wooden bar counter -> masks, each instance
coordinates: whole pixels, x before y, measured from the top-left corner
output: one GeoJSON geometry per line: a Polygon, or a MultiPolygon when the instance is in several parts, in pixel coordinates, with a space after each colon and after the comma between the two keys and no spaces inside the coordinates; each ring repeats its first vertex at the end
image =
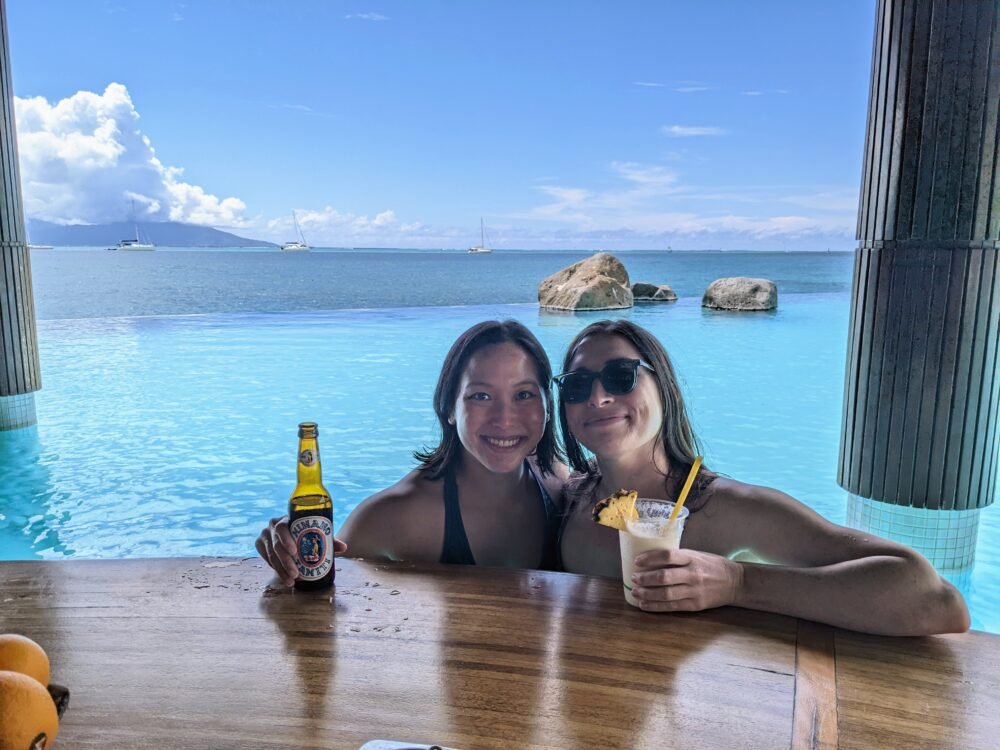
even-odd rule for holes
{"type": "Polygon", "coordinates": [[[691,615],[651,615],[628,607],[615,581],[535,571],[339,561],[335,592],[300,593],[278,587],[259,559],[187,559],[0,563],[0,632],[18,632],[38,640],[51,657],[53,681],[68,686],[72,695],[55,748],[357,748],[371,739],[389,739],[469,750],[539,748],[993,748],[1000,733],[1000,637],[985,634],[899,639],[864,636],[785,617],[729,608],[691,615]]]}

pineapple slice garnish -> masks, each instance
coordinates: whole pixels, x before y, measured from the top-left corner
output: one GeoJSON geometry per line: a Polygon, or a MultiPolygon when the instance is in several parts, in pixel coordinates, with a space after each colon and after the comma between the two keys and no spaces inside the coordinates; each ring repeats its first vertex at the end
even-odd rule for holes
{"type": "Polygon", "coordinates": [[[635,508],[638,492],[621,489],[611,496],[600,501],[593,507],[593,520],[603,525],[620,530],[626,530],[626,520],[638,520],[638,514],[635,508]]]}

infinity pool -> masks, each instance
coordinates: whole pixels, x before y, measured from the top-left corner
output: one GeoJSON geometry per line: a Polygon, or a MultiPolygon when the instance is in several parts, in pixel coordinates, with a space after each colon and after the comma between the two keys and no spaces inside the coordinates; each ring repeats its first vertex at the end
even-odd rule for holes
{"type": "MultiPolygon", "coordinates": [[[[334,495],[338,525],[361,499],[396,480],[413,466],[412,451],[436,441],[431,399],[440,362],[456,335],[479,319],[513,317],[525,323],[541,338],[557,369],[567,343],[580,328],[603,315],[541,313],[535,304],[269,314],[237,314],[47,321],[37,324],[45,388],[37,393],[38,427],[0,435],[0,559],[106,558],[193,555],[252,555],[255,535],[271,516],[282,513],[294,481],[297,422],[319,421],[325,482],[334,495]]],[[[710,467],[741,480],[780,487],[837,523],[845,521],[845,495],[835,482],[849,294],[784,294],[778,312],[749,315],[706,311],[692,298],[668,306],[639,306],[623,314],[657,333],[673,355],[710,467]]],[[[974,627],[1000,632],[1000,519],[992,506],[983,513],[976,569],[959,582],[973,607],[974,627]]]]}

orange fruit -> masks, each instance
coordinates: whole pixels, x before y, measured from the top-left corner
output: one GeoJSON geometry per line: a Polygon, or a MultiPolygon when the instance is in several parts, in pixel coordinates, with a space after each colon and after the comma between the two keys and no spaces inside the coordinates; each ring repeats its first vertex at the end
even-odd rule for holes
{"type": "Polygon", "coordinates": [[[36,642],[24,636],[15,634],[0,634],[0,670],[7,670],[27,675],[34,678],[44,686],[48,685],[50,678],[50,665],[48,657],[43,649],[36,642]]]}
{"type": "Polygon", "coordinates": [[[59,723],[55,705],[46,688],[36,680],[26,675],[10,671],[0,671],[0,750],[51,750],[53,742],[58,733],[59,723]]]}

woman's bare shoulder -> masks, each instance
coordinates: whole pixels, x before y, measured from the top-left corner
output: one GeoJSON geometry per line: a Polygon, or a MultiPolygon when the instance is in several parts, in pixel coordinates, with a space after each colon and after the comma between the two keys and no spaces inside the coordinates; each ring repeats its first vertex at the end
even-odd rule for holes
{"type": "Polygon", "coordinates": [[[716,476],[706,488],[703,506],[706,517],[724,523],[742,531],[757,533],[770,533],[777,528],[791,529],[796,527],[801,532],[829,532],[836,528],[833,524],[800,500],[780,490],[771,487],[744,482],[725,476],[716,476]]]}
{"type": "Polygon", "coordinates": [[[429,514],[433,515],[433,510],[441,505],[441,482],[427,479],[419,470],[414,470],[393,484],[363,500],[351,513],[344,526],[346,532],[353,534],[375,532],[381,535],[386,532],[393,532],[400,529],[405,530],[411,528],[413,520],[429,514]]]}
{"type": "Polygon", "coordinates": [[[415,469],[390,486],[372,495],[361,503],[370,510],[399,512],[413,510],[420,510],[424,505],[436,501],[440,502],[441,494],[441,480],[429,480],[421,470],[415,469]]]}
{"type": "Polygon", "coordinates": [[[738,501],[751,501],[760,495],[767,488],[740,481],[724,475],[714,475],[706,486],[706,492],[710,494],[713,499],[720,499],[738,501]]]}
{"type": "Polygon", "coordinates": [[[715,475],[706,487],[706,491],[714,502],[724,502],[742,506],[767,505],[783,505],[806,508],[803,503],[782,491],[771,487],[743,482],[724,475],[715,475]]]}
{"type": "Polygon", "coordinates": [[[434,546],[439,546],[443,517],[443,505],[441,501],[441,481],[428,479],[416,469],[392,485],[362,501],[352,512],[342,528],[341,535],[349,546],[348,554],[361,557],[416,560],[431,559],[434,546]]]}

